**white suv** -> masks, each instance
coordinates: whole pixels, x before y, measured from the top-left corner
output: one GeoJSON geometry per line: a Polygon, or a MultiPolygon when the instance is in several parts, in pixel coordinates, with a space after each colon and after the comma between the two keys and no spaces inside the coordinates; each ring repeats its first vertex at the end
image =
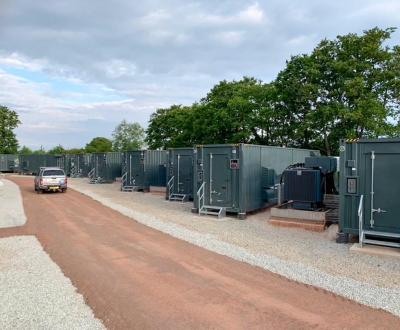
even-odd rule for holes
{"type": "Polygon", "coordinates": [[[39,172],[37,176],[35,176],[34,181],[34,187],[36,191],[40,194],[44,191],[54,191],[52,192],[60,191],[64,193],[67,191],[67,178],[65,172],[61,168],[53,167],[41,167],[39,172]]]}

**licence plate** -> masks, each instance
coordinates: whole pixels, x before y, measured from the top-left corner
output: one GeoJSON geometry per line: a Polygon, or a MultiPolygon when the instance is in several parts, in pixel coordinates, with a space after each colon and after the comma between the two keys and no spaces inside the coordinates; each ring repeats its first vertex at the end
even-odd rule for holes
{"type": "Polygon", "coordinates": [[[60,187],[56,186],[52,186],[48,188],[52,189],[58,189],[60,187]]]}

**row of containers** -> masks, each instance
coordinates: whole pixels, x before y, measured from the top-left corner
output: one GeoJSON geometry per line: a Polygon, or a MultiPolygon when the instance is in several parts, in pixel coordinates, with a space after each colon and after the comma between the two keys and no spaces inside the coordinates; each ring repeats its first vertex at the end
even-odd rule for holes
{"type": "Polygon", "coordinates": [[[118,152],[66,155],[9,155],[9,159],[14,160],[8,164],[7,171],[35,174],[41,166],[56,166],[64,169],[67,174],[72,177],[89,177],[92,183],[103,183],[112,182],[121,177],[121,190],[132,191],[148,191],[153,187],[165,187],[166,199],[180,201],[193,200],[195,212],[205,205],[223,208],[232,213],[244,214],[277,202],[277,190],[283,171],[290,165],[304,162],[305,158],[311,156],[320,156],[319,152],[314,150],[276,147],[242,144],[225,144],[221,145],[199,145],[192,148],[177,148],[165,150],[137,150],[118,152]]]}

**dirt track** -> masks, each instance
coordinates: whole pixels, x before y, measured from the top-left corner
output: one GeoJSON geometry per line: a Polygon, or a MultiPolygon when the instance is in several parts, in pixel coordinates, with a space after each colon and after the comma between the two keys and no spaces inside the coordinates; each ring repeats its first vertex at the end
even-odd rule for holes
{"type": "Polygon", "coordinates": [[[109,329],[311,329],[400,329],[400,319],[386,312],[366,307],[323,290],[291,281],[269,272],[208,251],[141,225],[134,221],[71,189],[65,194],[37,194],[33,189],[33,178],[6,177],[19,185],[22,193],[27,222],[22,228],[0,229],[0,237],[15,235],[36,235],[45,250],[60,267],[85,298],[87,303],[109,329]]]}

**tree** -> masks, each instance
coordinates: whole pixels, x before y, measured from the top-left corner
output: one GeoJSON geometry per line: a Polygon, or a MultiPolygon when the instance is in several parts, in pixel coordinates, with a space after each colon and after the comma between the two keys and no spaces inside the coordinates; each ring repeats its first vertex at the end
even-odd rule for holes
{"type": "Polygon", "coordinates": [[[19,149],[18,154],[32,154],[33,152],[33,150],[24,145],[25,146],[23,146],[19,149]]]}
{"type": "Polygon", "coordinates": [[[143,128],[137,123],[129,123],[124,118],[118,126],[114,130],[112,134],[112,147],[113,151],[134,150],[140,149],[144,146],[145,132],[143,128]]]}
{"type": "Polygon", "coordinates": [[[33,154],[45,154],[46,152],[45,148],[41,145],[40,149],[33,151],[33,154]]]}
{"type": "Polygon", "coordinates": [[[147,136],[146,141],[150,149],[163,149],[181,147],[192,147],[194,144],[193,135],[194,137],[193,126],[193,110],[196,105],[195,103],[192,107],[188,107],[180,105],[172,105],[171,107],[163,109],[158,109],[150,116],[149,125],[146,131],[147,136]]]}
{"type": "Polygon", "coordinates": [[[85,148],[72,148],[70,149],[65,151],[66,154],[79,154],[84,153],[86,152],[85,148]]]}
{"type": "Polygon", "coordinates": [[[5,106],[0,105],[0,154],[13,154],[17,153],[19,145],[14,132],[13,131],[21,123],[18,118],[18,114],[15,111],[11,110],[5,106]]]}
{"type": "Polygon", "coordinates": [[[322,40],[310,55],[294,56],[287,64],[286,69],[281,72],[275,82],[278,97],[276,105],[285,119],[292,141],[301,147],[310,147],[319,148],[328,155],[338,154],[339,138],[376,138],[384,136],[394,136],[399,133],[396,124],[399,118],[400,64],[400,50],[398,45],[391,49],[383,44],[389,38],[395,29],[391,28],[384,30],[375,28],[370,30],[364,31],[364,35],[360,36],[353,34],[339,36],[334,40],[322,40]]]}
{"type": "Polygon", "coordinates": [[[90,153],[101,152],[111,152],[112,150],[112,143],[109,139],[102,137],[97,137],[92,139],[90,143],[86,144],[85,148],[86,152],[90,153]]]}
{"type": "Polygon", "coordinates": [[[60,143],[59,145],[47,151],[49,152],[46,153],[51,154],[65,154],[66,152],[66,151],[62,145],[60,143]]]}

